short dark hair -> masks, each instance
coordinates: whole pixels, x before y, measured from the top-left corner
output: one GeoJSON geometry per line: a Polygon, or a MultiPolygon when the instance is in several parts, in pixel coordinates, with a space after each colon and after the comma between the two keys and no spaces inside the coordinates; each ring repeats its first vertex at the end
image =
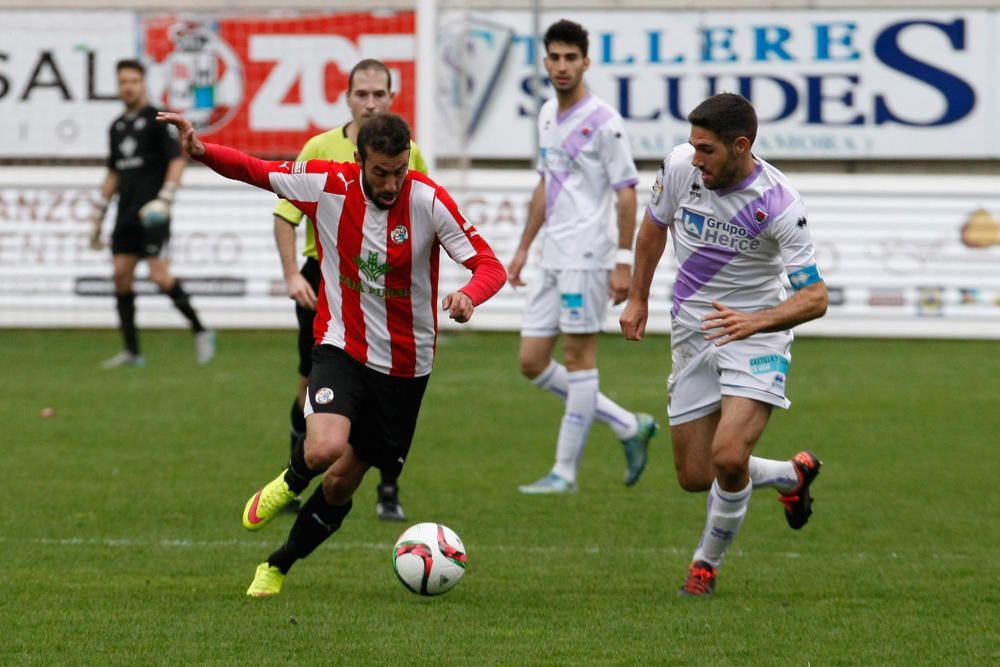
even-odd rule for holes
{"type": "Polygon", "coordinates": [[[387,66],[382,61],[372,58],[367,58],[358,62],[351,70],[349,74],[348,88],[348,92],[353,90],[355,74],[360,71],[374,70],[379,71],[385,74],[387,81],[387,89],[391,92],[392,86],[391,73],[387,66]]]}
{"type": "Polygon", "coordinates": [[[746,136],[753,146],[758,127],[757,115],[750,101],[740,95],[733,93],[721,93],[705,99],[687,116],[691,125],[706,129],[717,135],[727,146],[731,146],[739,136],[746,136]]]}
{"type": "Polygon", "coordinates": [[[133,59],[121,59],[116,64],[116,73],[120,72],[124,69],[130,69],[138,71],[141,75],[145,76],[145,68],[139,60],[133,59]]]}
{"type": "Polygon", "coordinates": [[[583,57],[587,57],[589,44],[588,35],[588,31],[579,24],[565,19],[561,19],[550,26],[547,30],[543,39],[546,50],[547,51],[550,43],[557,42],[574,45],[580,48],[583,57]]]}
{"type": "Polygon", "coordinates": [[[362,160],[366,159],[369,151],[376,152],[389,156],[395,156],[410,148],[411,133],[408,125],[402,117],[392,113],[379,113],[374,115],[366,121],[359,131],[357,139],[358,152],[362,160]]]}

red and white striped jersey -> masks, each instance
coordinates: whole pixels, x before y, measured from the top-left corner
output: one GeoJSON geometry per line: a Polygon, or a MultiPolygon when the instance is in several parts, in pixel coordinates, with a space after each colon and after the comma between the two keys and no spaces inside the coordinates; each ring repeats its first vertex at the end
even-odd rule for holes
{"type": "Polygon", "coordinates": [[[272,191],[294,204],[316,223],[318,255],[323,276],[314,327],[316,344],[329,344],[345,350],[353,358],[376,371],[394,376],[415,377],[430,374],[436,349],[439,251],[442,246],[451,258],[474,271],[471,281],[461,289],[477,306],[502,288],[507,273],[488,244],[464,217],[447,191],[424,175],[410,170],[395,205],[383,211],[366,198],[358,164],[320,160],[273,162],[262,161],[226,147],[206,144],[207,153],[197,159],[221,174],[272,191]]]}

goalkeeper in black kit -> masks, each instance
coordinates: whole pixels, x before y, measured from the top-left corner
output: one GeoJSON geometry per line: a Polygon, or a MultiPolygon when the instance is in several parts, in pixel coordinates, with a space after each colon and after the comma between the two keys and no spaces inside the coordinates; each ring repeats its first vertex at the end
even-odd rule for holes
{"type": "Polygon", "coordinates": [[[111,198],[118,193],[117,215],[111,239],[115,296],[124,345],[122,351],[102,363],[105,368],[144,366],[145,362],[140,350],[135,318],[134,272],[140,259],[147,262],[151,279],[189,322],[195,341],[196,362],[206,364],[215,356],[216,334],[204,327],[180,282],[172,276],[169,265],[170,211],[186,160],[182,153],[173,127],[154,122],[158,111],[147,103],[144,66],[136,60],[121,60],[116,65],[119,97],[125,106],[125,112],[113,121],[109,131],[110,149],[107,174],[100,188],[100,201],[94,211],[92,221],[91,248],[102,250],[101,226],[111,198]]]}

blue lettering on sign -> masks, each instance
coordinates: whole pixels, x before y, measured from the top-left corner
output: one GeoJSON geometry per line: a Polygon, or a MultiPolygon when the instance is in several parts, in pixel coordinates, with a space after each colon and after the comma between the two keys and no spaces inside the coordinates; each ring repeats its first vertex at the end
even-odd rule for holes
{"type": "MultiPolygon", "coordinates": [[[[967,18],[961,17],[949,21],[905,20],[889,23],[862,46],[858,24],[852,21],[819,22],[809,27],[811,42],[792,28],[782,24],[718,25],[701,27],[691,51],[686,53],[667,28],[647,29],[641,39],[626,40],[622,31],[610,30],[594,33],[594,60],[615,70],[609,72],[616,95],[609,100],[627,122],[652,124],[666,120],[686,123],[688,112],[704,98],[723,91],[736,91],[764,108],[759,120],[762,126],[797,118],[809,129],[894,124],[915,127],[938,127],[959,123],[975,110],[978,91],[957,72],[947,71],[910,46],[913,31],[940,33],[956,53],[968,51],[967,18]],[[944,100],[936,117],[929,119],[877,88],[879,82],[864,78],[860,71],[852,71],[849,64],[868,58],[877,62],[940,95],[944,100]],[[717,67],[700,73],[672,71],[693,61],[711,65],[754,62],[778,64],[767,74],[717,67]],[[808,62],[849,67],[839,71],[808,72],[796,66],[808,62]],[[739,38],[747,34],[746,44],[739,38]]],[[[521,78],[516,113],[519,118],[534,118],[537,114],[537,100],[553,96],[550,81],[527,74],[521,78]]],[[[528,35],[514,35],[512,53],[522,66],[532,66],[544,52],[540,41],[528,35]]]]}
{"type": "Polygon", "coordinates": [[[767,62],[770,58],[769,54],[774,54],[777,60],[794,61],[793,57],[785,50],[784,45],[791,37],[791,32],[787,27],[779,26],[764,26],[754,28],[755,55],[754,60],[760,62],[767,62]]]}
{"type": "Polygon", "coordinates": [[[932,127],[954,123],[970,114],[975,104],[975,92],[964,80],[945,71],[912,57],[901,50],[899,43],[901,32],[913,26],[928,26],[940,29],[949,39],[952,46],[957,50],[965,50],[965,20],[957,19],[949,24],[930,21],[912,21],[895,24],[878,35],[874,48],[876,57],[891,68],[924,82],[941,92],[947,104],[945,112],[936,120],[929,122],[910,121],[897,115],[890,110],[883,95],[875,95],[874,123],[878,125],[893,122],[903,125],[932,127]]]}
{"type": "Polygon", "coordinates": [[[852,44],[854,33],[857,28],[857,24],[850,22],[822,24],[816,25],[815,56],[817,61],[856,61],[860,59],[860,53],[852,44]],[[844,53],[839,57],[833,53],[833,46],[844,47],[844,53]],[[835,28],[842,28],[843,32],[836,35],[833,34],[835,28]]]}
{"type": "Polygon", "coordinates": [[[732,48],[732,38],[735,32],[733,28],[708,27],[702,29],[703,46],[702,44],[702,62],[737,62],[737,57],[732,48]]]}

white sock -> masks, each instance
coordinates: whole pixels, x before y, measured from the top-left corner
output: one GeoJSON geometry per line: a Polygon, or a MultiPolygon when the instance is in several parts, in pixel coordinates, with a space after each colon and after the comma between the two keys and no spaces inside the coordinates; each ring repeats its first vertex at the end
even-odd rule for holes
{"type": "Polygon", "coordinates": [[[799,482],[798,474],[792,461],[778,461],[751,456],[749,462],[749,475],[754,488],[761,488],[774,486],[781,492],[788,492],[795,488],[799,482]]]}
{"type": "MultiPolygon", "coordinates": [[[[598,393],[596,407],[595,418],[609,425],[618,439],[623,440],[634,436],[638,430],[638,419],[636,415],[620,406],[607,397],[602,393],[598,393]]],[[[568,372],[565,367],[554,360],[550,360],[548,367],[538,376],[531,381],[537,386],[548,391],[564,401],[567,397],[568,387],[568,372]]]]}
{"type": "Polygon", "coordinates": [[[752,481],[743,490],[736,492],[728,492],[721,489],[715,480],[708,494],[706,525],[700,542],[692,559],[707,561],[718,569],[728,548],[738,533],[746,514],[753,487],[752,481]]]}
{"type": "Polygon", "coordinates": [[[565,410],[558,436],[556,452],[556,461],[553,472],[570,481],[575,482],[578,466],[594,416],[599,388],[599,376],[597,368],[567,373],[568,389],[565,410]]]}

